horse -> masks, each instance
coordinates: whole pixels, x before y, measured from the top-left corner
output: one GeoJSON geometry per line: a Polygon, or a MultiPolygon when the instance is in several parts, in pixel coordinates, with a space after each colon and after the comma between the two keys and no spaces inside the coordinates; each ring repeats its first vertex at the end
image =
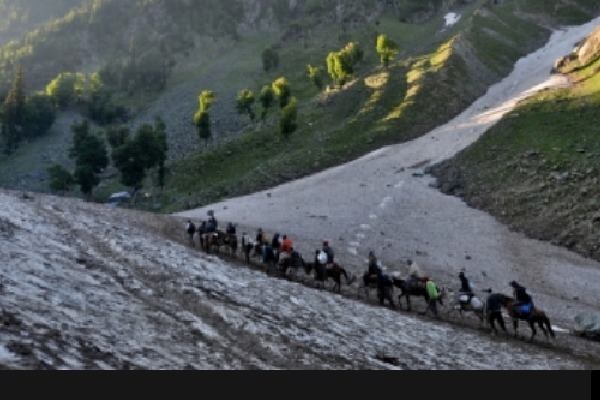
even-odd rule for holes
{"type": "Polygon", "coordinates": [[[448,315],[454,311],[458,311],[458,312],[462,321],[464,313],[471,312],[477,317],[480,323],[480,327],[482,327],[486,321],[487,311],[487,300],[483,301],[473,294],[469,299],[469,295],[457,291],[452,297],[452,302],[448,311],[448,315]]]}
{"type": "Polygon", "coordinates": [[[232,233],[228,234],[227,233],[223,234],[219,234],[222,235],[222,241],[221,245],[222,245],[229,248],[231,256],[235,257],[237,251],[238,243],[237,235],[232,233]]]}
{"type": "Polygon", "coordinates": [[[293,271],[293,275],[295,275],[300,267],[306,269],[306,264],[302,256],[298,252],[294,250],[290,257],[283,259],[279,264],[279,270],[282,276],[287,277],[290,272],[288,271],[293,271]]]}
{"type": "MultiPolygon", "coordinates": [[[[384,301],[387,299],[391,308],[395,308],[395,304],[393,298],[393,291],[394,285],[393,280],[386,275],[379,276],[375,274],[364,274],[363,277],[363,283],[362,290],[364,288],[365,297],[368,301],[369,297],[369,289],[377,289],[377,297],[379,301],[380,305],[384,305],[384,301]]],[[[359,287],[359,292],[361,289],[361,287],[359,287]]]]}
{"type": "Polygon", "coordinates": [[[517,300],[505,294],[498,293],[500,303],[507,311],[513,322],[514,337],[517,338],[519,320],[524,320],[529,324],[531,331],[531,335],[529,341],[532,341],[537,333],[535,326],[536,324],[544,333],[547,341],[550,337],[555,338],[555,333],[548,317],[544,311],[540,310],[535,306],[530,313],[525,315],[516,311],[513,306],[517,300]]]}
{"type": "Polygon", "coordinates": [[[222,242],[222,238],[223,234],[218,232],[210,232],[204,234],[202,241],[204,249],[207,253],[218,253],[222,242]]]}
{"type": "MultiPolygon", "coordinates": [[[[395,287],[399,288],[401,292],[398,296],[398,301],[400,305],[403,297],[406,299],[407,307],[407,311],[411,311],[412,309],[410,297],[413,296],[422,296],[428,306],[429,302],[429,296],[426,289],[425,283],[421,280],[420,280],[413,284],[410,281],[395,277],[393,277],[393,283],[395,287]]],[[[438,288],[439,295],[437,301],[443,307],[443,298],[446,294],[445,288],[438,288]]]]}
{"type": "Polygon", "coordinates": [[[317,283],[324,286],[328,279],[331,278],[334,282],[333,292],[341,293],[341,276],[344,276],[346,284],[350,285],[354,282],[355,278],[350,276],[344,268],[337,263],[334,263],[326,265],[321,263],[319,259],[320,250],[316,250],[314,262],[305,262],[304,265],[305,272],[308,276],[314,268],[315,271],[314,278],[317,283]]]}

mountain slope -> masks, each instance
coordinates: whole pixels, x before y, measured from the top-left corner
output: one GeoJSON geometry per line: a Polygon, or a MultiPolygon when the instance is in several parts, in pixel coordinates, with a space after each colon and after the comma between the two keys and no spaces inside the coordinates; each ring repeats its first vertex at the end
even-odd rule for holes
{"type": "MultiPolygon", "coordinates": [[[[99,9],[83,9],[71,19],[62,19],[51,29],[31,39],[49,37],[43,47],[60,42],[53,50],[64,57],[49,57],[34,46],[34,52],[21,60],[29,69],[31,90],[65,68],[89,71],[119,63],[133,55],[152,55],[161,34],[175,63],[164,91],[143,90],[120,94],[134,116],[128,125],[133,129],[159,115],[166,121],[169,138],[169,168],[165,189],[158,188],[152,173],[144,187],[151,201],[138,203],[137,207],[167,212],[202,206],[226,197],[250,193],[351,160],[387,144],[402,142],[416,138],[454,117],[508,72],[516,60],[546,42],[552,27],[586,21],[599,12],[600,4],[592,1],[503,1],[496,5],[488,1],[381,2],[377,1],[321,3],[310,2],[246,1],[215,2],[203,9],[182,1],[153,1],[143,3],[108,1],[98,2],[99,9]],[[279,133],[279,110],[272,110],[264,123],[250,123],[248,117],[235,112],[235,94],[243,88],[257,89],[280,76],[286,76],[299,100],[298,129],[286,140],[279,133]],[[348,85],[341,89],[317,90],[306,77],[306,64],[323,65],[328,52],[338,49],[352,39],[363,44],[365,55],[348,85]],[[211,110],[214,140],[205,148],[190,120],[198,105],[197,95],[203,89],[214,89],[218,100],[211,110]],[[386,71],[382,68],[371,44],[379,32],[385,32],[399,42],[400,54],[386,71]],[[268,73],[262,71],[260,52],[272,46],[280,55],[279,69],[268,73]],[[447,26],[445,18],[451,11],[460,17],[456,23],[447,26]],[[210,17],[192,19],[208,8],[210,17]],[[116,39],[97,33],[108,28],[116,39]]],[[[56,162],[69,166],[66,154],[71,136],[70,128],[74,113],[61,117],[51,135],[22,149],[9,158],[0,155],[0,184],[8,188],[48,191],[47,167],[56,162]]],[[[95,200],[104,201],[112,191],[123,190],[113,169],[95,192],[95,200]]],[[[70,195],[78,196],[77,187],[70,195]]]]}
{"type": "Polygon", "coordinates": [[[598,28],[569,55],[557,61],[557,70],[568,75],[573,87],[544,92],[522,104],[483,136],[480,141],[450,160],[430,170],[439,180],[440,189],[447,193],[461,197],[470,205],[488,212],[513,229],[534,238],[548,241],[570,249],[585,256],[600,260],[599,236],[597,226],[599,220],[598,199],[600,195],[598,183],[600,144],[598,140],[598,110],[600,106],[600,28],[598,28]]]}
{"type": "Polygon", "coordinates": [[[42,2],[34,0],[0,0],[0,45],[4,45],[10,41],[19,39],[21,36],[42,26],[64,15],[69,11],[83,4],[87,0],[45,0],[42,2]]]}

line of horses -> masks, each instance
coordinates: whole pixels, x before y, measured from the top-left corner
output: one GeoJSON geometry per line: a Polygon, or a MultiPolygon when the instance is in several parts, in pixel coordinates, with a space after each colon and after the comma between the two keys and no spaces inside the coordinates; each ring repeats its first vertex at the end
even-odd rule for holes
{"type": "MultiPolygon", "coordinates": [[[[492,313],[488,306],[491,296],[495,297],[500,304],[507,312],[509,317],[512,321],[514,338],[518,336],[519,321],[525,321],[529,325],[531,333],[529,340],[532,341],[537,334],[536,326],[542,331],[546,339],[555,338],[555,333],[549,318],[545,312],[534,306],[530,314],[520,314],[514,306],[516,301],[512,296],[501,293],[492,293],[491,289],[483,290],[488,295],[481,301],[475,294],[468,296],[463,300],[460,292],[453,294],[447,287],[438,288],[439,296],[436,301],[442,306],[445,298],[449,297],[452,299],[448,309],[447,315],[453,312],[458,312],[461,319],[468,313],[472,313],[478,318],[481,328],[486,322],[497,336],[498,332],[492,313]]],[[[419,296],[424,298],[427,304],[429,297],[425,285],[422,280],[413,281],[394,277],[384,280],[374,275],[365,275],[363,279],[363,289],[368,299],[370,289],[377,288],[377,296],[382,306],[387,299],[391,307],[395,307],[393,296],[394,288],[398,288],[401,292],[398,296],[399,303],[404,298],[407,304],[407,311],[412,310],[410,296],[419,296]]],[[[501,326],[506,334],[508,334],[502,318],[501,326]]]]}
{"type": "MultiPolygon", "coordinates": [[[[257,243],[246,234],[242,234],[241,250],[247,263],[252,263],[252,258],[260,258],[268,273],[291,279],[296,277],[299,270],[303,271],[305,275],[313,278],[316,287],[324,288],[329,280],[334,281],[332,292],[341,293],[342,276],[346,285],[350,286],[358,279],[338,263],[322,264],[319,260],[320,250],[315,250],[314,257],[311,261],[307,261],[297,252],[292,252],[291,256],[279,262],[278,255],[267,243],[257,243]]],[[[396,289],[401,290],[397,296],[398,306],[402,308],[402,299],[406,304],[406,311],[412,311],[411,297],[422,297],[428,305],[429,299],[424,282],[408,280],[393,276],[382,279],[376,275],[364,274],[356,296],[360,297],[360,292],[364,290],[364,296],[368,301],[370,290],[375,289],[380,304],[384,305],[386,300],[391,308],[396,308],[394,293],[396,289]]],[[[472,313],[479,321],[481,327],[488,324],[494,333],[498,333],[487,305],[491,290],[487,290],[488,296],[482,300],[474,295],[467,301],[461,301],[459,295],[449,296],[453,293],[445,287],[438,287],[439,296],[436,300],[440,306],[444,306],[444,299],[451,298],[447,313],[458,312],[461,319],[468,313],[472,313]]],[[[495,294],[512,321],[514,338],[518,336],[519,320],[527,322],[531,331],[530,342],[537,334],[536,326],[543,332],[546,339],[555,338],[555,333],[548,317],[545,312],[535,307],[529,315],[523,315],[516,313],[513,306],[514,300],[511,296],[500,293],[495,294]]],[[[236,233],[215,232],[200,234],[199,239],[201,249],[208,253],[219,254],[225,249],[224,253],[237,258],[238,240],[236,233]]],[[[502,323],[505,334],[509,334],[502,323]]]]}

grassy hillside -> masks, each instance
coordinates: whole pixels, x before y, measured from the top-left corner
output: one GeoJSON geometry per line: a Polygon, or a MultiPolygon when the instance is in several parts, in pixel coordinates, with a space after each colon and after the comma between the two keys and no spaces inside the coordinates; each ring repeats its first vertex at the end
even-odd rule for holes
{"type": "MultiPolygon", "coordinates": [[[[471,3],[455,10],[461,14],[460,22],[448,28],[443,27],[445,11],[439,12],[427,22],[418,24],[402,23],[392,17],[382,16],[375,27],[368,24],[352,31],[351,38],[367,44],[376,32],[384,32],[401,42],[401,54],[387,71],[381,68],[372,48],[365,47],[365,59],[352,82],[342,89],[318,92],[310,86],[301,67],[309,55],[316,54],[310,61],[323,59],[328,51],[335,48],[336,43],[318,46],[324,37],[337,37],[327,26],[323,27],[314,45],[301,43],[306,48],[300,51],[297,43],[286,43],[284,59],[291,61],[277,72],[293,81],[293,91],[301,100],[299,128],[288,141],[277,135],[277,117],[265,126],[255,127],[249,126],[239,139],[215,144],[207,151],[200,152],[172,166],[166,192],[160,199],[161,209],[167,211],[199,206],[223,197],[244,194],[309,174],[352,159],[384,145],[411,139],[452,118],[508,72],[518,58],[543,44],[549,36],[548,23],[559,23],[552,15],[536,14],[536,2],[506,2],[498,6],[490,6],[489,1],[471,3]]],[[[562,17],[583,18],[580,13],[568,14],[556,13],[562,17]]]]}
{"type": "Polygon", "coordinates": [[[512,228],[533,237],[567,247],[583,255],[600,260],[598,225],[600,221],[600,139],[600,28],[577,51],[563,60],[559,69],[570,76],[574,83],[572,88],[544,92],[523,102],[502,121],[493,127],[477,142],[451,160],[435,167],[432,172],[439,178],[440,187],[447,193],[462,197],[470,205],[487,211],[512,228]]]}
{"type": "Polygon", "coordinates": [[[18,40],[20,37],[28,32],[43,26],[44,24],[62,16],[69,11],[84,3],[85,0],[0,0],[0,45],[4,45],[12,40],[18,40]]]}

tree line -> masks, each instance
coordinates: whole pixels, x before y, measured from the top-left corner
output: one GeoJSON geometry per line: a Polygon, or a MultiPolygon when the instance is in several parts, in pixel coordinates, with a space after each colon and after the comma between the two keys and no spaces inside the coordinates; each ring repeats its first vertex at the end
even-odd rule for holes
{"type": "MultiPolygon", "coordinates": [[[[82,123],[72,125],[73,143],[68,156],[75,161],[75,168],[72,172],[57,164],[48,169],[50,176],[50,189],[56,192],[63,192],[78,184],[85,197],[91,197],[93,188],[100,183],[99,174],[111,163],[119,170],[121,183],[135,191],[139,190],[149,171],[156,168],[160,187],[164,187],[166,154],[167,150],[166,127],[160,117],[156,117],[154,125],[144,124],[132,135],[128,128],[123,125],[127,119],[127,111],[115,103],[112,93],[102,81],[99,74],[61,73],[46,86],[45,91],[26,96],[22,67],[17,67],[13,84],[0,108],[0,128],[4,154],[11,155],[23,140],[38,137],[48,132],[55,120],[58,111],[75,106],[86,116],[82,123]],[[103,134],[91,132],[90,121],[107,127],[103,134]]],[[[259,100],[261,108],[260,120],[264,121],[270,109],[276,106],[280,109],[279,132],[286,140],[297,128],[298,99],[292,94],[291,86],[285,77],[279,77],[269,84],[262,85],[257,96],[251,89],[239,90],[236,100],[237,113],[248,115],[251,121],[256,121],[255,101],[259,100]]],[[[355,66],[363,59],[363,52],[358,42],[350,42],[341,49],[328,54],[326,60],[327,71],[335,87],[341,87],[352,77],[355,66]]],[[[217,98],[213,90],[202,90],[199,95],[199,107],[192,118],[200,140],[204,141],[206,146],[212,137],[210,109],[217,98]]],[[[384,34],[377,36],[376,49],[382,65],[387,68],[390,61],[398,52],[396,43],[384,34]]],[[[276,50],[268,49],[262,53],[263,69],[267,72],[278,68],[279,58],[276,50]]],[[[307,65],[307,76],[319,90],[323,88],[324,72],[323,67],[307,65]]]]}
{"type": "Polygon", "coordinates": [[[152,170],[157,174],[159,186],[164,188],[167,153],[166,125],[158,115],[153,124],[142,124],[133,135],[127,126],[112,126],[103,132],[92,132],[89,121],[84,120],[71,126],[72,136],[72,145],[69,151],[69,158],[73,159],[75,166],[72,172],[58,164],[52,165],[48,170],[50,177],[50,189],[56,192],[64,192],[70,190],[72,186],[78,185],[82,194],[91,199],[93,189],[100,183],[100,175],[111,163],[120,173],[120,183],[133,189],[134,193],[141,189],[143,182],[152,170]]]}

